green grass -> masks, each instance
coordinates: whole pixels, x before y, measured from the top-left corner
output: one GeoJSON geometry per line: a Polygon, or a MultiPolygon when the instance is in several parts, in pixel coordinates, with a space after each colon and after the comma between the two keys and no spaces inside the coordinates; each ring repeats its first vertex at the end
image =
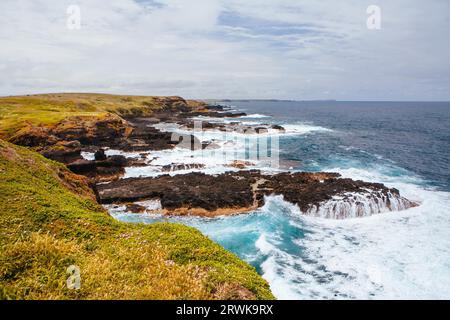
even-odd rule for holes
{"type": "Polygon", "coordinates": [[[0,140],[0,298],[5,299],[234,299],[274,299],[267,282],[258,275],[254,268],[192,228],[176,224],[162,223],[150,225],[126,224],[114,220],[97,204],[85,178],[72,174],[61,164],[48,160],[36,153],[0,140]],[[66,287],[67,269],[71,265],[77,265],[81,271],[81,290],[70,290],[66,287]]]}
{"type": "MultiPolygon", "coordinates": [[[[55,124],[66,118],[75,116],[96,117],[104,117],[110,113],[116,114],[120,116],[141,115],[148,116],[168,103],[175,101],[185,101],[178,97],[129,96],[119,95],[74,93],[62,93],[60,94],[48,94],[24,96],[0,97],[0,138],[7,140],[23,128],[32,125],[42,125],[47,126],[55,124]]],[[[188,101],[188,104],[196,108],[202,107],[201,103],[194,101],[188,101]]]]}

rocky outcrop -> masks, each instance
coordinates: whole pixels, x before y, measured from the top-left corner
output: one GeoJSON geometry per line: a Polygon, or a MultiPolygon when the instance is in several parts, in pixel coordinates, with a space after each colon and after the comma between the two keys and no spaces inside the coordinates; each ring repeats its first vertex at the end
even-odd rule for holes
{"type": "MultiPolygon", "coordinates": [[[[201,173],[194,173],[172,176],[165,175],[154,178],[140,178],[124,179],[106,184],[98,185],[99,198],[102,203],[126,203],[151,199],[159,199],[167,214],[213,216],[251,211],[263,205],[265,196],[274,195],[283,195],[285,200],[297,205],[304,214],[312,214],[337,197],[341,197],[344,202],[348,203],[354,200],[351,195],[361,195],[366,196],[379,204],[379,211],[374,213],[378,213],[384,210],[395,210],[394,206],[389,206],[394,203],[402,203],[402,209],[416,205],[401,197],[398,190],[386,187],[380,184],[340,178],[339,174],[333,173],[283,173],[269,176],[255,170],[229,173],[214,176],[201,173]]],[[[334,215],[324,217],[345,218],[353,214],[341,210],[334,215]]],[[[360,216],[365,214],[361,203],[360,216]]]]}
{"type": "Polygon", "coordinates": [[[242,170],[245,169],[250,166],[254,166],[254,163],[248,161],[238,160],[234,160],[227,166],[242,170]]]}
{"type": "MultiPolygon", "coordinates": [[[[114,115],[109,115],[101,119],[93,117],[79,117],[67,118],[53,126],[30,126],[22,130],[12,138],[12,142],[19,145],[30,147],[39,152],[47,158],[66,164],[73,172],[85,175],[89,177],[110,177],[115,179],[123,175],[125,165],[142,165],[142,163],[122,163],[116,158],[107,159],[102,148],[107,147],[130,152],[135,152],[153,150],[161,150],[174,148],[180,142],[192,141],[188,144],[184,143],[184,147],[192,148],[196,146],[207,147],[198,142],[193,135],[178,135],[177,140],[168,132],[163,132],[149,125],[149,120],[144,118],[138,118],[128,121],[114,115]],[[93,150],[97,152],[95,156],[96,162],[87,161],[82,158],[81,150],[93,150]]],[[[166,109],[175,108],[179,108],[171,106],[166,109]]]]}
{"type": "Polygon", "coordinates": [[[186,102],[191,111],[204,111],[209,109],[209,105],[206,102],[197,100],[186,100],[186,102]]]}
{"type": "Polygon", "coordinates": [[[53,145],[45,146],[40,149],[40,153],[45,157],[49,159],[63,163],[70,163],[82,159],[81,154],[82,147],[80,142],[77,140],[73,141],[59,141],[53,145]]]}
{"type": "Polygon", "coordinates": [[[86,176],[94,179],[98,182],[116,180],[122,176],[125,172],[125,168],[128,164],[128,160],[124,156],[116,155],[105,158],[101,157],[104,160],[97,160],[91,161],[82,159],[74,161],[67,165],[67,166],[72,172],[86,176]]]}
{"type": "Polygon", "coordinates": [[[207,175],[202,173],[192,173],[184,175],[177,175],[173,176],[165,175],[154,178],[138,178],[124,179],[103,185],[98,185],[98,190],[100,197],[102,203],[111,203],[132,202],[150,199],[160,199],[163,209],[174,210],[186,208],[197,209],[202,209],[212,212],[222,209],[237,208],[246,208],[253,205],[253,195],[250,185],[256,181],[253,177],[249,176],[245,179],[240,179],[237,175],[225,174],[218,176],[207,175]]]}
{"type": "MultiPolygon", "coordinates": [[[[80,159],[81,148],[91,146],[116,148],[126,151],[160,150],[174,147],[179,141],[172,141],[172,133],[162,132],[148,125],[152,123],[157,123],[163,121],[176,121],[193,112],[201,114],[207,105],[203,102],[191,100],[187,101],[180,97],[150,97],[143,100],[140,106],[114,109],[114,113],[110,112],[94,116],[69,116],[58,122],[50,125],[29,123],[19,130],[9,141],[18,145],[30,147],[51,159],[65,163],[80,159]]],[[[123,104],[132,103],[133,99],[125,97],[119,102],[123,104]]]]}
{"type": "Polygon", "coordinates": [[[156,128],[150,127],[143,121],[136,121],[132,123],[132,130],[129,136],[122,139],[117,140],[109,145],[110,147],[126,151],[137,151],[158,150],[169,149],[174,147],[178,142],[172,140],[172,134],[168,132],[162,132],[156,128]]]}
{"type": "Polygon", "coordinates": [[[161,168],[163,172],[171,172],[183,170],[200,169],[202,169],[206,166],[203,164],[194,163],[190,164],[186,164],[182,163],[178,164],[177,163],[173,163],[171,164],[162,166],[162,168],[161,168]]]}
{"type": "Polygon", "coordinates": [[[188,117],[193,117],[200,116],[218,118],[236,118],[240,117],[248,115],[247,114],[243,112],[229,112],[209,111],[203,112],[205,111],[201,111],[199,112],[191,112],[183,114],[183,116],[188,117]]]}
{"type": "Polygon", "coordinates": [[[83,145],[107,145],[111,140],[128,136],[132,131],[132,127],[123,119],[115,115],[109,114],[102,118],[96,117],[84,117],[80,116],[67,118],[54,125],[48,126],[41,125],[37,126],[30,125],[11,138],[11,142],[15,144],[36,148],[37,149],[53,145],[63,141],[69,142],[76,141],[83,145]]]}
{"type": "MultiPolygon", "coordinates": [[[[275,133],[284,133],[286,132],[285,128],[279,125],[261,124],[254,125],[244,124],[238,121],[229,123],[221,123],[205,121],[201,121],[201,130],[207,131],[210,130],[215,130],[231,132],[243,134],[266,134],[270,132],[275,133]]],[[[200,127],[194,120],[190,119],[184,119],[176,121],[177,123],[188,129],[196,129],[200,127]]]]}
{"type": "Polygon", "coordinates": [[[372,183],[344,178],[340,178],[340,175],[335,173],[281,173],[268,180],[261,186],[264,191],[264,195],[283,195],[284,200],[297,205],[304,214],[325,218],[341,219],[346,218],[367,216],[389,211],[397,211],[406,209],[416,206],[416,204],[400,196],[400,192],[394,188],[389,188],[379,183],[372,183]]]}
{"type": "Polygon", "coordinates": [[[118,140],[125,139],[132,133],[133,128],[128,122],[116,115],[109,114],[103,117],[70,117],[63,120],[54,125],[45,126],[43,125],[30,125],[24,128],[11,138],[11,142],[18,145],[30,147],[39,152],[48,158],[65,163],[68,163],[74,160],[81,159],[80,153],[83,146],[93,145],[98,146],[106,146],[118,140]]]}

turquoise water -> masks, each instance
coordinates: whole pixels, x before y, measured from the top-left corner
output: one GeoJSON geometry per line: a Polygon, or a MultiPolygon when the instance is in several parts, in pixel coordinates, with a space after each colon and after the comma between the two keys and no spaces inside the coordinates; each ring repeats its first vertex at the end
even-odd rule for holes
{"type": "Polygon", "coordinates": [[[116,214],[117,218],[125,221],[151,223],[162,220],[182,223],[196,227],[211,238],[253,265],[268,280],[275,295],[280,299],[380,298],[450,298],[450,103],[440,103],[269,102],[226,102],[250,114],[268,114],[271,118],[249,117],[246,121],[272,122],[296,127],[301,134],[280,137],[281,159],[297,161],[294,170],[339,172],[345,177],[380,182],[399,189],[403,195],[422,204],[417,208],[362,218],[337,221],[302,216],[296,207],[286,202],[279,196],[266,198],[266,205],[252,214],[210,219],[198,218],[167,218],[130,214],[116,214]]]}

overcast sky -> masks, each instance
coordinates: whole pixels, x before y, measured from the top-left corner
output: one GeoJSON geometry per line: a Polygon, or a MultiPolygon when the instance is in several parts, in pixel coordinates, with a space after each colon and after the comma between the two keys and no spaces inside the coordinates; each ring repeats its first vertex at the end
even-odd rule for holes
{"type": "Polygon", "coordinates": [[[450,100],[450,0],[339,0],[111,0],[0,0],[0,95],[52,92],[98,92],[155,95],[179,95],[191,98],[255,98],[304,99],[371,100],[450,100]],[[381,30],[369,30],[366,25],[368,15],[365,10],[373,3],[381,8],[381,30]],[[68,5],[78,5],[81,10],[81,29],[72,30],[67,27],[68,5]]]}

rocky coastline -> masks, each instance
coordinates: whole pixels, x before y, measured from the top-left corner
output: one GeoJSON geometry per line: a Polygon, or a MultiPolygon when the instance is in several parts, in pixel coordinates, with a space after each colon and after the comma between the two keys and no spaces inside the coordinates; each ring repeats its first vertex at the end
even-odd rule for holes
{"type": "MultiPolygon", "coordinates": [[[[98,94],[62,94],[64,93],[0,98],[0,200],[2,207],[0,218],[0,258],[2,262],[0,273],[0,300],[20,299],[27,300],[71,300],[75,299],[106,300],[134,299],[139,300],[221,300],[248,299],[269,300],[274,298],[269,285],[252,266],[210,239],[194,228],[179,224],[160,222],[149,225],[124,223],[115,218],[99,203],[98,186],[121,180],[130,166],[144,168],[155,150],[173,151],[175,146],[169,133],[133,123],[145,123],[157,112],[171,115],[170,109],[187,110],[204,108],[204,104],[175,97],[121,96],[98,94]],[[68,267],[80,267],[82,274],[82,286],[76,290],[67,290],[68,267]],[[137,157],[112,154],[109,146],[132,151],[137,157]]],[[[183,170],[180,166],[167,165],[164,170],[183,170]]],[[[136,211],[139,203],[126,205],[136,211]]],[[[150,207],[152,201],[144,201],[145,209],[150,207]]]]}
{"type": "MultiPolygon", "coordinates": [[[[298,205],[301,211],[313,213],[311,208],[318,208],[338,195],[343,195],[341,202],[348,203],[355,202],[355,217],[366,216],[363,202],[359,201],[356,195],[365,196],[374,200],[374,210],[382,211],[382,206],[394,211],[400,208],[394,203],[400,203],[403,209],[414,206],[413,203],[401,197],[398,190],[388,188],[381,184],[364,182],[341,178],[335,173],[282,173],[274,175],[265,175],[256,170],[223,173],[215,176],[202,173],[191,173],[183,175],[164,175],[154,178],[136,178],[122,179],[106,184],[101,184],[97,186],[100,202],[104,204],[126,204],[128,211],[138,213],[144,212],[151,213],[161,213],[169,215],[190,215],[211,217],[230,214],[235,214],[253,211],[265,204],[265,196],[282,195],[286,201],[298,205]],[[153,208],[148,209],[143,206],[138,206],[136,212],[130,204],[151,199],[153,208]],[[160,204],[155,208],[154,203],[160,204]]],[[[346,218],[346,211],[336,209],[334,216],[330,212],[329,217],[338,218],[346,218]]]]}
{"type": "Polygon", "coordinates": [[[337,219],[364,216],[389,211],[403,210],[417,205],[401,196],[398,190],[389,188],[381,184],[345,179],[334,173],[279,172],[271,175],[251,168],[251,162],[233,160],[228,165],[233,171],[213,175],[202,172],[204,165],[200,163],[164,163],[160,169],[163,174],[153,177],[143,177],[123,178],[127,168],[147,167],[153,152],[164,150],[172,150],[180,146],[192,150],[214,148],[214,141],[201,141],[193,134],[177,134],[175,139],[172,131],[158,129],[162,125],[172,124],[189,132],[196,127],[196,119],[202,119],[201,131],[229,131],[241,134],[263,135],[269,133],[285,134],[286,130],[281,125],[267,124],[247,124],[238,119],[247,116],[244,112],[232,112],[225,106],[212,106],[199,102],[188,102],[180,98],[171,100],[149,115],[144,116],[140,113],[123,116],[109,114],[102,119],[79,117],[68,118],[50,127],[35,126],[14,136],[11,141],[16,144],[33,148],[48,158],[65,164],[72,172],[88,177],[92,182],[99,203],[106,205],[124,206],[128,212],[171,215],[192,215],[210,217],[250,212],[264,205],[266,196],[281,195],[287,201],[298,206],[302,214],[337,219]],[[104,150],[117,150],[124,153],[131,152],[138,155],[131,158],[121,154],[107,155],[104,150]],[[150,208],[138,203],[143,201],[152,201],[150,208]],[[182,170],[184,174],[166,174],[182,170]],[[229,119],[225,123],[216,119],[229,119]],[[92,155],[88,160],[83,154],[92,155]],[[188,172],[194,168],[199,172],[188,172]]]}

